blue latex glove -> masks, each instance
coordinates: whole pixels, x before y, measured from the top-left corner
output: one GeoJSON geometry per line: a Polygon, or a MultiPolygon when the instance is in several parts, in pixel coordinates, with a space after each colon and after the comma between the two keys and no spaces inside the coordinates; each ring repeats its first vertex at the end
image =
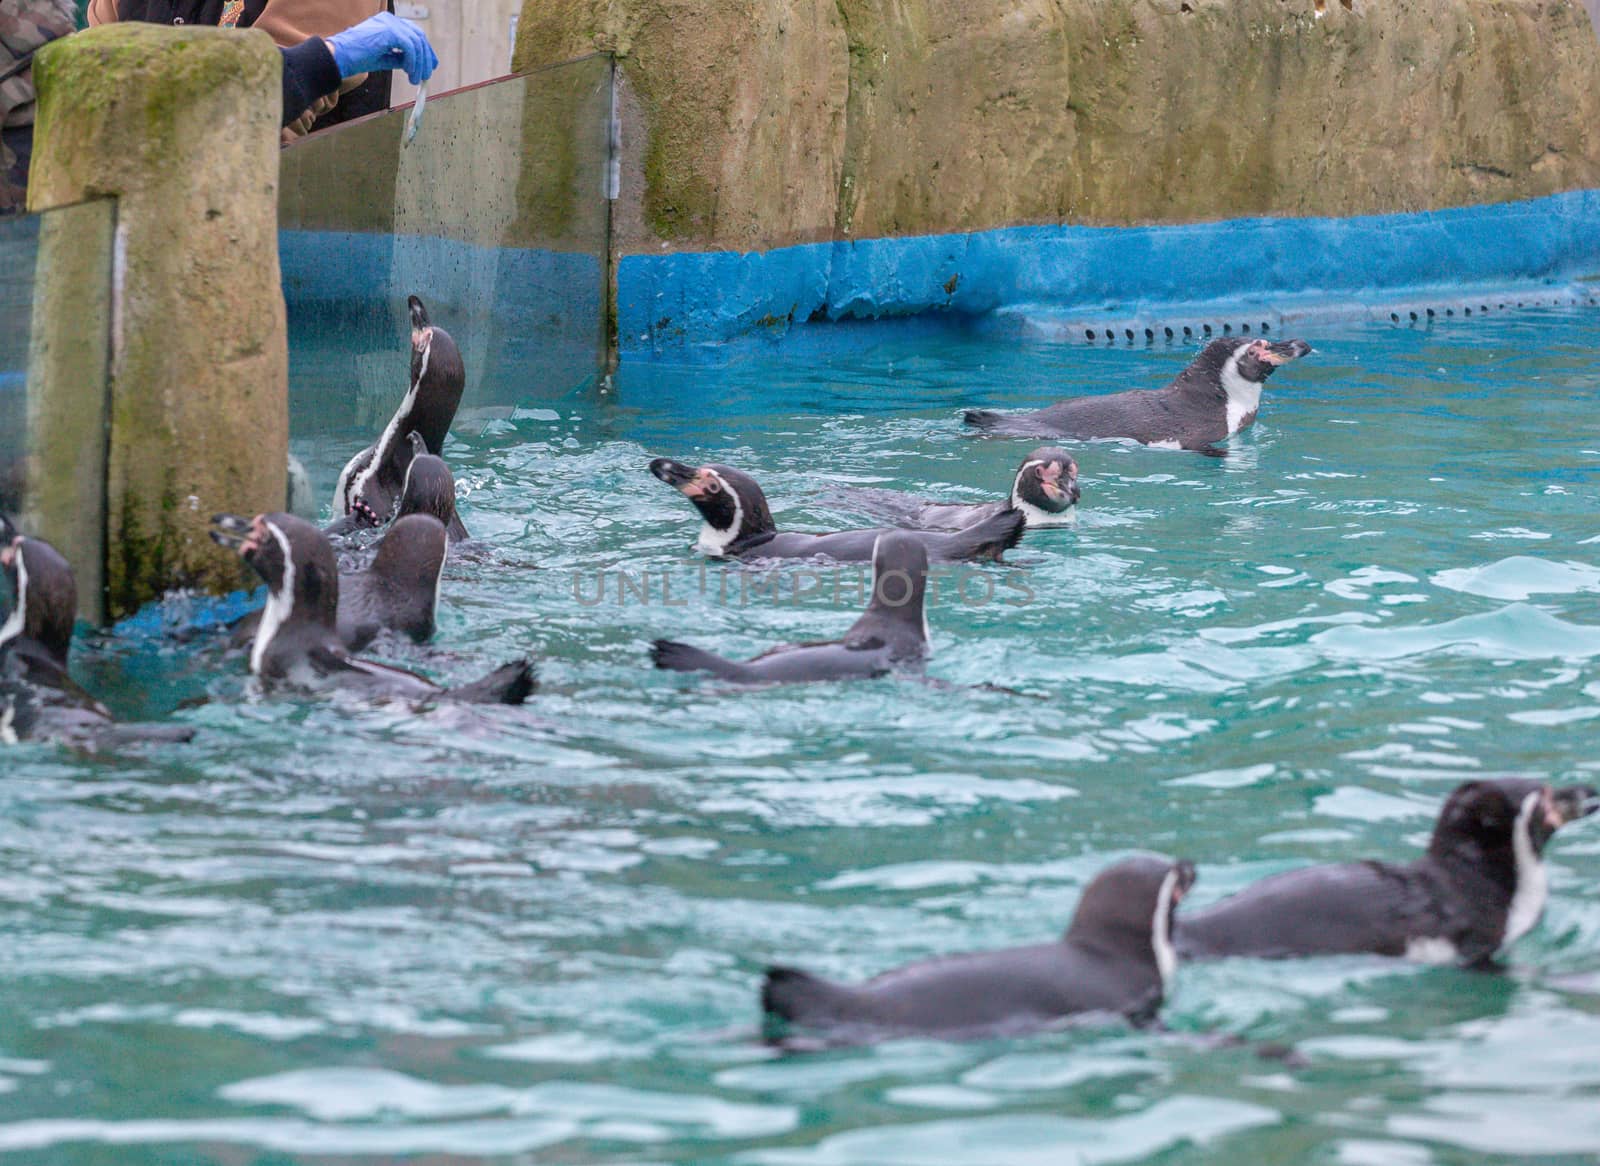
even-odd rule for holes
{"type": "Polygon", "coordinates": [[[362,73],[402,69],[412,84],[419,84],[431,75],[438,63],[437,57],[423,32],[415,24],[386,12],[378,14],[327,39],[341,77],[346,78],[362,73]]]}

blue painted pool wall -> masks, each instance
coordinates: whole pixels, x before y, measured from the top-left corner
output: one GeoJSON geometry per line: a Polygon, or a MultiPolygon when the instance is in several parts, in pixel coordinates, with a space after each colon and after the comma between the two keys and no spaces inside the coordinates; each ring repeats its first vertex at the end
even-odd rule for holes
{"type": "Polygon", "coordinates": [[[660,354],[762,334],[777,336],[804,321],[899,317],[940,312],[972,317],[1025,303],[1087,312],[1314,294],[1349,297],[1352,293],[1528,280],[1577,279],[1600,273],[1600,192],[1591,189],[1520,202],[1418,213],[1342,218],[1257,218],[1176,225],[1112,228],[1065,226],[1018,227],[970,234],[841,241],[794,246],[761,253],[713,252],[623,256],[618,265],[618,343],[624,355],[660,354]]]}

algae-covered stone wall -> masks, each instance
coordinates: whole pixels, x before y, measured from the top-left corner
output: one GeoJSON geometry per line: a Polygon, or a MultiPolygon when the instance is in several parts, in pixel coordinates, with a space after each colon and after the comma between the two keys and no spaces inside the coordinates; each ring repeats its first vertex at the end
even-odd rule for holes
{"type": "Polygon", "coordinates": [[[626,143],[637,195],[618,223],[622,252],[668,247],[758,249],[823,238],[959,232],[1035,223],[1122,225],[1261,215],[1352,215],[1472,205],[1600,186],[1600,46],[1581,0],[528,0],[520,19],[515,64],[528,68],[599,48],[620,54],[628,84],[626,143]]]}

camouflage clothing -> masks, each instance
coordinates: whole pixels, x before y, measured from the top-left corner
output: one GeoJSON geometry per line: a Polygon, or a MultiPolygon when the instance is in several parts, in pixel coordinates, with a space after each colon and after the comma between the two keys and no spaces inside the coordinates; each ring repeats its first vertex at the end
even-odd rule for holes
{"type": "MultiPolygon", "coordinates": [[[[34,118],[35,96],[30,69],[25,70],[0,85],[0,129],[6,131],[0,137],[0,213],[20,209],[25,199],[27,154],[24,143],[34,118]]],[[[56,38],[71,33],[76,28],[76,5],[73,0],[3,0],[0,4],[0,72],[4,71],[25,55],[56,38]]]]}

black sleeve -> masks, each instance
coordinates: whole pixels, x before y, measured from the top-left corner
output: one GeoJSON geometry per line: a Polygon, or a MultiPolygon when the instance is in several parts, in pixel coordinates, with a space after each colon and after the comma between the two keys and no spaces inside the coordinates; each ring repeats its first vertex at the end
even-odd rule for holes
{"type": "Polygon", "coordinates": [[[286,126],[300,116],[318,99],[336,91],[342,80],[331,50],[320,38],[314,37],[293,47],[280,49],[283,62],[282,86],[283,106],[282,124],[286,126]]]}

